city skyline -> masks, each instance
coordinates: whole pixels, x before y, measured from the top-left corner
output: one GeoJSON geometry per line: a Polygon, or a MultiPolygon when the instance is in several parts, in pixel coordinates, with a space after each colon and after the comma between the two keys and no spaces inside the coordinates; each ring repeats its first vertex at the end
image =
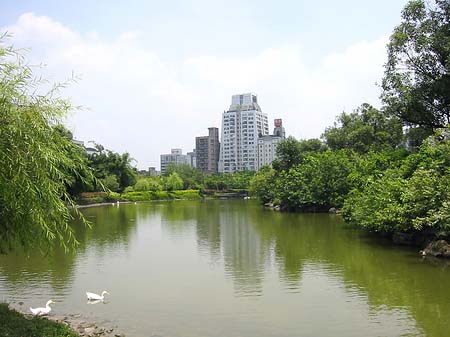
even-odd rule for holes
{"type": "Polygon", "coordinates": [[[37,2],[26,0],[15,3],[4,3],[0,15],[0,32],[9,32],[13,36],[1,42],[20,48],[30,48],[26,55],[32,64],[46,64],[46,68],[37,70],[36,75],[41,75],[51,83],[67,80],[73,72],[81,78],[61,92],[82,108],[68,118],[67,125],[79,140],[96,142],[115,152],[127,152],[136,159],[138,168],[159,167],[159,155],[174,147],[189,151],[196,147],[192,139],[211,126],[219,127],[221,116],[230,96],[236,93],[253,92],[258,94],[260,104],[269,115],[281,117],[288,127],[288,134],[300,139],[318,138],[343,110],[350,112],[364,102],[380,107],[379,94],[386,54],[385,46],[395,26],[400,23],[401,10],[407,2],[382,0],[375,3],[325,1],[319,4],[309,1],[283,1],[275,4],[269,1],[170,1],[166,3],[138,0],[125,3],[94,2],[58,3],[48,0],[37,2]],[[173,143],[173,134],[178,137],[173,143]]]}

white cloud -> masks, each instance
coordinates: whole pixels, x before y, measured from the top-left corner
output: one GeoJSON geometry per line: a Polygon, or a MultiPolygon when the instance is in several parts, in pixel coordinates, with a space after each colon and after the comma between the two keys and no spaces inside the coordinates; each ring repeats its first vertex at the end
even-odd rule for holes
{"type": "Polygon", "coordinates": [[[308,46],[299,47],[295,45],[271,46],[249,57],[223,57],[219,55],[194,55],[180,62],[172,63],[161,59],[157,53],[141,46],[144,37],[138,32],[124,32],[111,41],[104,40],[96,31],[82,35],[47,17],[27,13],[22,15],[14,25],[2,28],[14,34],[13,41],[16,46],[32,48],[30,56],[34,62],[43,61],[48,64],[45,75],[55,80],[66,79],[73,71],[82,76],[82,80],[64,93],[70,95],[75,103],[88,107],[71,117],[69,123],[75,130],[75,135],[82,140],[94,140],[115,151],[127,151],[138,160],[138,167],[159,166],[159,154],[169,152],[171,148],[180,147],[189,152],[195,145],[195,136],[206,134],[209,126],[220,126],[221,113],[228,108],[233,93],[252,92],[257,93],[262,110],[268,113],[270,119],[283,118],[287,133],[299,138],[318,137],[343,109],[352,110],[362,103],[367,102],[377,105],[379,90],[374,84],[382,78],[385,53],[386,36],[374,41],[356,43],[343,51],[324,56],[311,66],[306,66],[303,55],[308,52],[308,46]]]}

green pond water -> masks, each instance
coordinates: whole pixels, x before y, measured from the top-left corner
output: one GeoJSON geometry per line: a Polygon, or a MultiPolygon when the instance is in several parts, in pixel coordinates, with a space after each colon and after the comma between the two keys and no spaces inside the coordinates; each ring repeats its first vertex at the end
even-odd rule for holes
{"type": "Polygon", "coordinates": [[[73,255],[56,250],[51,256],[15,253],[0,257],[0,299],[24,310],[30,306],[43,306],[48,299],[54,300],[52,315],[79,314],[101,324],[112,325],[130,337],[158,336],[167,337],[200,337],[331,336],[335,337],[390,336],[450,336],[450,266],[444,261],[421,258],[416,249],[394,246],[360,231],[346,227],[339,216],[324,214],[288,214],[264,210],[257,202],[244,200],[206,200],[112,205],[83,209],[83,213],[93,224],[92,230],[76,224],[76,233],[81,245],[73,255]],[[85,297],[86,290],[99,293],[106,288],[110,293],[105,303],[88,304],[85,297]]]}

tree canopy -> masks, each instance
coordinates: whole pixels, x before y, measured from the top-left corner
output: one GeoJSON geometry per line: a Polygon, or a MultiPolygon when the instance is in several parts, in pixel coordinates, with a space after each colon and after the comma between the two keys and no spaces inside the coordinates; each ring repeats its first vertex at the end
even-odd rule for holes
{"type": "MultiPolygon", "coordinates": [[[[110,150],[105,149],[102,145],[96,144],[95,146],[98,152],[88,155],[88,166],[92,168],[97,179],[108,189],[115,192],[119,191],[122,192],[126,187],[134,185],[136,181],[136,169],[130,165],[134,159],[126,152],[122,154],[119,154],[110,150]]],[[[95,186],[96,191],[104,188],[101,186],[95,186]]]]}
{"type": "Polygon", "coordinates": [[[450,4],[448,0],[436,0],[432,1],[412,0],[403,9],[401,23],[393,30],[388,47],[388,60],[385,66],[385,73],[382,83],[383,92],[382,98],[389,112],[400,117],[405,124],[424,127],[434,129],[442,127],[450,123],[450,4]]]}
{"type": "Polygon", "coordinates": [[[337,119],[333,126],[326,129],[322,136],[326,141],[327,145],[333,150],[340,149],[350,149],[360,153],[366,153],[372,150],[376,151],[395,148],[401,144],[403,137],[402,126],[400,120],[396,117],[389,117],[369,104],[364,103],[352,113],[347,113],[343,112],[337,119]]]}

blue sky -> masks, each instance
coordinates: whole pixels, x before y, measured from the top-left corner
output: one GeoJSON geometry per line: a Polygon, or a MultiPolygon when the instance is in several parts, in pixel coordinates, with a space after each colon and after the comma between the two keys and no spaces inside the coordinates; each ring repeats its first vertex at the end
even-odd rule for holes
{"type": "Polygon", "coordinates": [[[64,80],[74,71],[82,78],[62,94],[84,107],[68,119],[68,124],[78,139],[94,140],[117,152],[127,151],[138,160],[137,167],[159,166],[159,155],[177,147],[189,152],[195,145],[193,137],[206,134],[208,126],[220,126],[221,112],[229,107],[232,93],[255,92],[263,110],[269,114],[269,119],[282,118],[288,134],[300,138],[319,137],[325,128],[333,123],[336,115],[344,110],[350,111],[365,101],[379,107],[379,88],[374,84],[381,81],[385,59],[385,46],[393,29],[400,21],[401,10],[407,2],[394,0],[366,1],[205,1],[83,1],[32,1],[2,2],[0,14],[0,29],[14,34],[10,41],[16,46],[31,48],[28,56],[31,61],[47,63],[44,76],[53,81],[64,80]]]}

